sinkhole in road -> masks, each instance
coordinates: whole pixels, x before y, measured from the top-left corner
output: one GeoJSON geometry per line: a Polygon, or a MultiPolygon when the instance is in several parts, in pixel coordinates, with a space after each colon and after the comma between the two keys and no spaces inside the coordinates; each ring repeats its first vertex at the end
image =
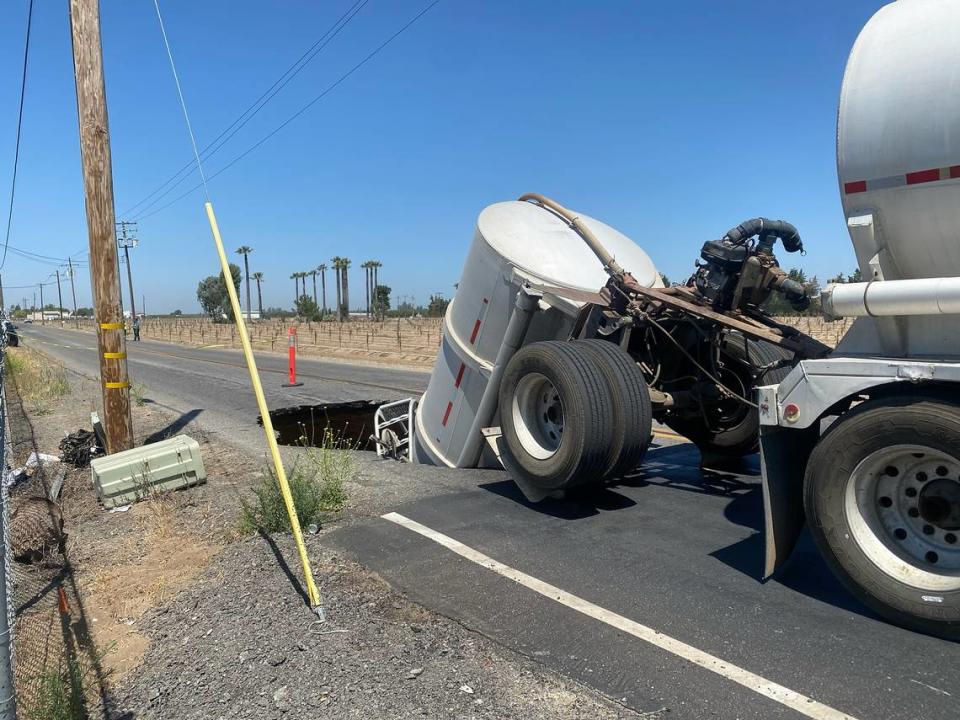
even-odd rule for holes
{"type": "MultiPolygon", "coordinates": [[[[309,447],[319,447],[325,444],[361,450],[371,450],[374,446],[369,437],[374,433],[374,418],[377,408],[387,402],[380,400],[360,400],[346,402],[292,406],[269,411],[279,444],[309,447]]],[[[262,418],[258,416],[258,423],[262,426],[262,418]]]]}

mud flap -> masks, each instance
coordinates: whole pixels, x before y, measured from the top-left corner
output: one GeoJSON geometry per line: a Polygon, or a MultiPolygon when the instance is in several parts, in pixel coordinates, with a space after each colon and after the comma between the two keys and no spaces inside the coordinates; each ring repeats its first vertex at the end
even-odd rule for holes
{"type": "Polygon", "coordinates": [[[819,422],[810,427],[803,429],[788,428],[762,425],[760,431],[762,482],[764,510],[765,552],[763,580],[770,578],[788,559],[805,524],[805,516],[803,506],[803,485],[806,466],[811,452],[819,437],[819,422]]]}

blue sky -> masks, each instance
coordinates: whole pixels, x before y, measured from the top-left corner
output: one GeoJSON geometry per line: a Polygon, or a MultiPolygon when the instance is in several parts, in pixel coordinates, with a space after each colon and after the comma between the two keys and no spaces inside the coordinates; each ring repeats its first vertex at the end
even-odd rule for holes
{"type": "MultiPolygon", "coordinates": [[[[781,260],[824,278],[855,266],[840,208],[835,165],[836,104],[847,53],[864,22],[884,3],[877,0],[778,2],[499,1],[444,0],[359,71],[253,153],[212,181],[210,190],[228,246],[252,245],[251,269],[265,272],[264,305],[292,304],[291,274],[341,255],[351,257],[354,306],[363,290],[362,260],[380,259],[382,282],[422,303],[431,292],[453,293],[478,213],[485,205],[535,190],[603,220],[635,239],[673,281],[687,277],[702,242],[757,214],[786,219],[799,226],[809,255],[781,260]]],[[[163,1],[161,5],[198,140],[204,146],[234,119],[353,4],[352,0],[265,3],[248,0],[163,1]]],[[[53,257],[85,259],[86,237],[67,3],[36,1],[12,246],[53,257]]],[[[102,0],[102,27],[118,218],[180,168],[191,154],[151,0],[102,0]]],[[[141,246],[132,252],[137,294],[145,294],[148,312],[196,311],[195,285],[218,267],[198,192],[140,221],[141,246]]],[[[427,5],[429,0],[370,0],[338,36],[238,134],[205,164],[211,175],[290,116],[427,5]]],[[[0,10],[0,199],[8,198],[27,0],[7,0],[0,10]]],[[[2,271],[5,287],[43,282],[55,268],[10,254],[2,271]]],[[[89,283],[85,268],[77,276],[78,304],[89,305],[89,283]]],[[[31,291],[10,289],[7,304],[33,299],[31,291]]],[[[152,210],[194,185],[192,176],[152,210]]]]}

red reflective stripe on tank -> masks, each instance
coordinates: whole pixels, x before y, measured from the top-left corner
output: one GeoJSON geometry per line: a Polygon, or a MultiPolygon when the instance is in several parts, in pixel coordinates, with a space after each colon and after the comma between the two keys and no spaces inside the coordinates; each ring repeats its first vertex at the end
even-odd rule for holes
{"type": "Polygon", "coordinates": [[[940,169],[937,168],[907,173],[905,176],[907,185],[938,181],[940,180],[940,169]]]}
{"type": "Polygon", "coordinates": [[[449,416],[453,406],[453,402],[449,401],[447,406],[443,417],[442,424],[444,427],[448,423],[449,416]]]}
{"type": "Polygon", "coordinates": [[[843,185],[843,194],[852,194],[865,192],[869,189],[878,190],[941,181],[960,179],[960,165],[955,165],[939,168],[934,168],[906,173],[905,174],[874,179],[848,182],[843,185]]]}
{"type": "Polygon", "coordinates": [[[471,344],[475,343],[481,324],[481,320],[478,318],[475,323],[473,330],[471,334],[470,341],[471,344]]]}
{"type": "Polygon", "coordinates": [[[465,368],[465,364],[461,363],[455,382],[455,388],[459,388],[464,374],[465,368]]]}

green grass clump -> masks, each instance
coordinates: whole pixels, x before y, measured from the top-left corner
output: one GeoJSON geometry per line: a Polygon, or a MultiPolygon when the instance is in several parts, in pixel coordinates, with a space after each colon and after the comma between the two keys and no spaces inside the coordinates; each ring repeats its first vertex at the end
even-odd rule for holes
{"type": "MultiPolygon", "coordinates": [[[[320,524],[326,515],[341,510],[347,501],[345,483],[356,475],[355,459],[349,450],[337,444],[328,432],[320,447],[307,449],[298,459],[288,474],[288,482],[294,506],[300,525],[320,524]]],[[[290,522],[275,472],[271,466],[265,476],[253,490],[253,498],[242,498],[238,525],[241,533],[250,533],[258,531],[273,533],[290,531],[290,522]]]]}
{"type": "Polygon", "coordinates": [[[145,404],[146,400],[145,394],[148,387],[142,382],[140,383],[131,383],[130,388],[130,396],[134,401],[136,406],[141,407],[145,404]]]}
{"type": "Polygon", "coordinates": [[[34,700],[28,707],[26,716],[32,720],[85,720],[88,716],[85,705],[83,684],[84,673],[75,659],[68,659],[65,667],[56,669],[46,668],[37,679],[34,700]]]}
{"type": "Polygon", "coordinates": [[[14,383],[24,405],[35,414],[40,415],[47,414],[50,410],[50,403],[68,393],[70,388],[64,367],[55,361],[30,348],[19,347],[15,349],[8,349],[5,355],[5,371],[14,383]]]}

